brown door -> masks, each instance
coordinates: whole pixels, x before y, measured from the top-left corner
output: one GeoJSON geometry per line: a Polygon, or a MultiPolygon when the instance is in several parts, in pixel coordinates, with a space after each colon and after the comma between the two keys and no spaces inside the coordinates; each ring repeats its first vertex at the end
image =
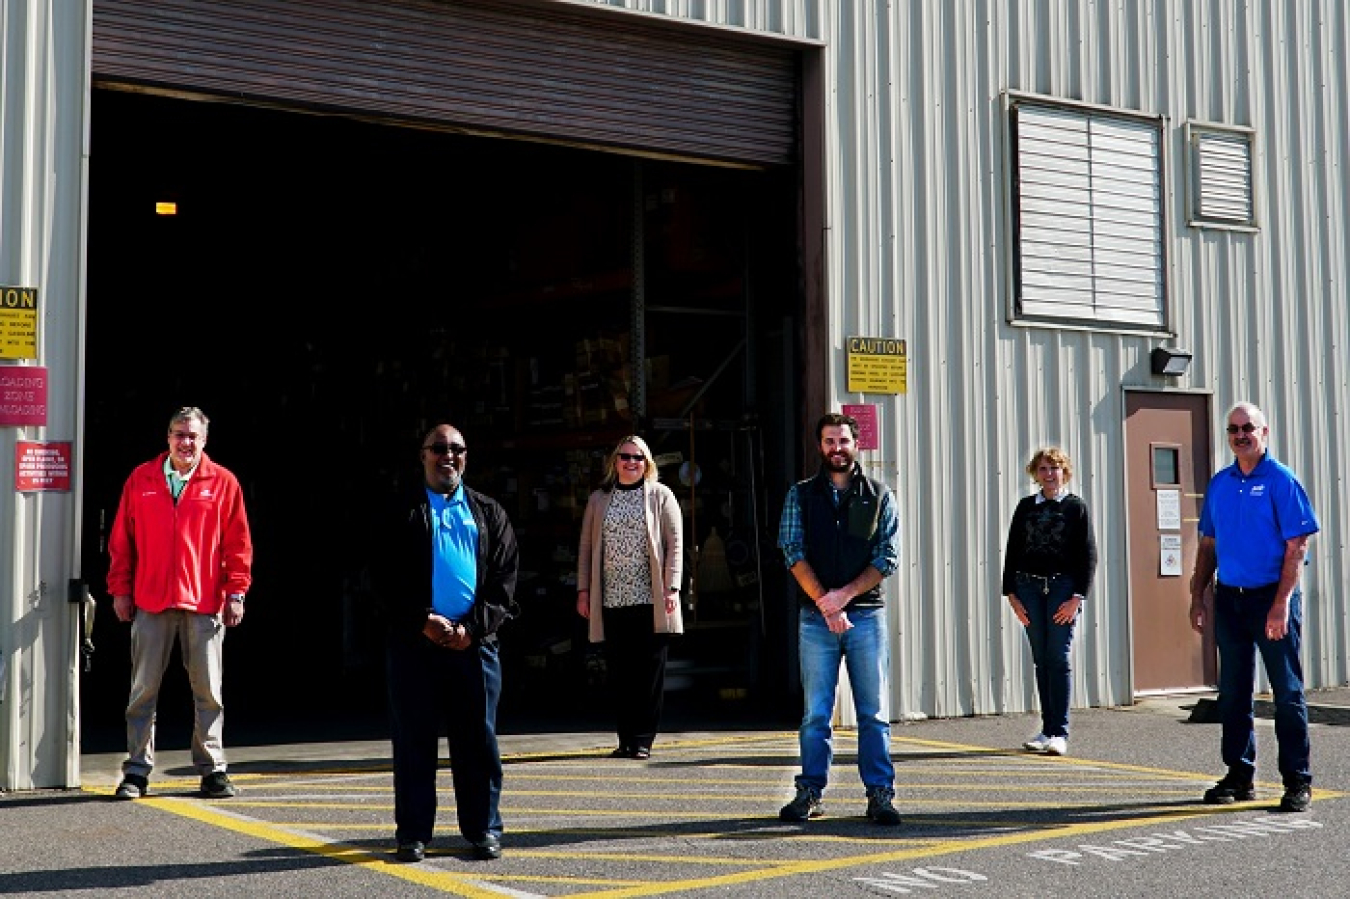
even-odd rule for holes
{"type": "Polygon", "coordinates": [[[1217,669],[1212,638],[1194,633],[1189,624],[1189,583],[1195,556],[1199,513],[1211,471],[1211,419],[1209,395],[1162,392],[1129,391],[1125,399],[1128,568],[1135,694],[1199,690],[1215,683],[1217,669]]]}

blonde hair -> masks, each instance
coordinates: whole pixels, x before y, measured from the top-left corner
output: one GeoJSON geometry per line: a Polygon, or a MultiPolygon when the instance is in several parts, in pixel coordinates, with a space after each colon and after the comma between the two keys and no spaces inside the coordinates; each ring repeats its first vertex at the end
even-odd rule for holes
{"type": "Polygon", "coordinates": [[[618,482],[618,454],[623,446],[630,443],[636,446],[641,452],[645,459],[645,468],[643,478],[647,481],[655,481],[658,476],[658,471],[648,444],[640,436],[630,435],[621,439],[607,457],[605,465],[605,470],[601,483],[601,489],[611,490],[618,482]]]}
{"type": "Polygon", "coordinates": [[[1036,451],[1024,470],[1036,481],[1036,471],[1039,465],[1043,460],[1047,460],[1060,467],[1063,472],[1063,480],[1066,485],[1072,478],[1073,469],[1071,460],[1066,452],[1057,446],[1049,446],[1040,448],[1036,451]]]}

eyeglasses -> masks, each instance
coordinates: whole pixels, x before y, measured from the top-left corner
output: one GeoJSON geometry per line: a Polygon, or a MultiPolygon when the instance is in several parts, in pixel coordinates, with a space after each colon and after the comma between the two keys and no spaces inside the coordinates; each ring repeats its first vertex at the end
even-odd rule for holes
{"type": "Polygon", "coordinates": [[[423,447],[423,449],[431,450],[434,454],[443,456],[450,454],[457,456],[464,455],[467,451],[467,447],[462,445],[437,442],[423,447]]]}
{"type": "Polygon", "coordinates": [[[197,441],[201,439],[201,434],[179,431],[173,431],[169,433],[172,438],[181,441],[197,441]]]}
{"type": "Polygon", "coordinates": [[[645,456],[641,454],[618,453],[617,458],[625,462],[645,462],[646,460],[645,456]]]}
{"type": "Polygon", "coordinates": [[[1229,424],[1226,429],[1227,433],[1231,435],[1235,435],[1239,433],[1251,434],[1259,427],[1251,422],[1247,422],[1242,425],[1229,424]]]}

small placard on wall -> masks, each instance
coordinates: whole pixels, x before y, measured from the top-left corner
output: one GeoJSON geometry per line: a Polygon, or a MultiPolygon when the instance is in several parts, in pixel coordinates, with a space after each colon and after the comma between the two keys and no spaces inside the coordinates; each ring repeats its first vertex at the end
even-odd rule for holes
{"type": "Polygon", "coordinates": [[[69,492],[71,488],[72,441],[16,441],[15,489],[19,492],[69,492]]]}
{"type": "Polygon", "coordinates": [[[1156,493],[1157,527],[1160,530],[1181,530],[1181,495],[1179,490],[1173,489],[1158,489],[1156,493]]]}
{"type": "Polygon", "coordinates": [[[1160,568],[1159,575],[1164,576],[1182,576],[1182,539],[1180,534],[1160,534],[1159,538],[1160,544],[1160,568]]]}
{"type": "Polygon", "coordinates": [[[878,415],[878,407],[874,404],[843,404],[842,409],[843,414],[853,417],[858,422],[857,446],[858,450],[874,450],[879,448],[878,415]]]}

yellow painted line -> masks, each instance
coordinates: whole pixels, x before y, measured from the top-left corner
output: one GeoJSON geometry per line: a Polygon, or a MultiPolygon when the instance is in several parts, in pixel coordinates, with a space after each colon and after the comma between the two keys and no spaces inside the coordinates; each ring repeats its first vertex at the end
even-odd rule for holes
{"type": "Polygon", "coordinates": [[[568,893],[566,899],[624,899],[628,897],[643,897],[683,891],[718,888],[867,865],[874,865],[935,857],[980,849],[1000,847],[1148,826],[1152,824],[1217,814],[1213,812],[1197,810],[1189,814],[1181,814],[1155,818],[1135,818],[1128,820],[1069,825],[1054,830],[1004,835],[970,841],[951,841],[945,844],[894,852],[872,853],[855,856],[784,864],[756,871],[668,881],[601,891],[568,893]]]}
{"type": "MultiPolygon", "coordinates": [[[[374,852],[331,843],[318,837],[286,830],[279,826],[220,811],[212,803],[151,796],[139,802],[188,818],[339,861],[460,896],[499,899],[501,893],[487,883],[551,883],[569,886],[600,886],[591,892],[569,892],[566,899],[621,899],[760,882],[865,865],[889,863],[1138,828],[1189,819],[1223,815],[1250,808],[1258,803],[1199,808],[1153,809],[1150,816],[1064,825],[1039,825],[1028,831],[1026,822],[1011,822],[1007,825],[1020,831],[972,839],[902,841],[905,848],[818,860],[766,863],[754,860],[717,860],[713,863],[754,867],[750,870],[703,877],[660,881],[606,880],[497,875],[471,877],[419,865],[392,864],[374,852]]],[[[1056,759],[1053,764],[1076,766],[1075,777],[1093,769],[1147,774],[1173,781],[1209,781],[1211,776],[1138,766],[1076,759],[1056,759]]],[[[1005,754],[1017,759],[1015,752],[924,740],[892,740],[971,755],[1005,754]]],[[[514,809],[517,814],[615,817],[639,814],[627,811],[514,809]]],[[[704,863],[700,858],[607,854],[593,856],[603,861],[640,860],[704,863]]],[[[962,803],[974,807],[1065,809],[1064,801],[1049,803],[962,803]]],[[[387,804],[322,803],[302,807],[372,810],[388,810],[387,804]]],[[[760,741],[760,736],[684,742],[688,745],[717,746],[760,741]]],[[[233,807],[296,808],[298,803],[233,801],[223,800],[233,807]]],[[[780,827],[763,835],[778,839],[820,839],[780,827]]],[[[512,851],[513,855],[542,858],[558,857],[576,859],[575,853],[512,851]]],[[[1334,798],[1345,794],[1315,788],[1315,798],[1334,798]]],[[[708,813],[701,817],[741,819],[745,816],[708,813]]],[[[961,827],[950,815],[943,815],[940,822],[961,827]]],[[[560,753],[534,753],[534,757],[556,759],[560,753]]],[[[678,817],[644,810],[643,816],[678,817]]],[[[715,838],[740,838],[744,835],[716,834],[715,838]]],[[[857,838],[836,838],[856,846],[857,838]]],[[[984,820],[973,823],[986,828],[991,822],[984,820]]],[[[269,776],[298,776],[294,771],[269,776]]],[[[779,822],[766,816],[766,824],[779,822]]],[[[795,741],[795,734],[783,737],[795,741]]]]}
{"type": "MultiPolygon", "coordinates": [[[[748,734],[735,736],[721,735],[712,738],[670,740],[659,743],[652,752],[664,754],[675,750],[715,746],[730,746],[752,744],[788,744],[795,750],[798,744],[797,732],[776,732],[761,734],[748,734]]],[[[531,752],[508,753],[503,755],[503,763],[538,759],[551,759],[595,757],[598,753],[606,755],[613,749],[612,744],[574,750],[554,751],[543,750],[531,752]]],[[[617,764],[631,765],[631,760],[615,760],[617,764]]]]}
{"type": "MultiPolygon", "coordinates": [[[[721,831],[681,834],[679,839],[691,842],[703,841],[729,843],[744,842],[847,843],[856,845],[860,840],[859,836],[801,832],[787,833],[781,830],[766,830],[757,832],[729,834],[721,831]]],[[[301,821],[269,821],[269,826],[319,832],[387,830],[387,824],[353,824],[301,821]]],[[[508,835],[544,834],[557,837],[595,837],[614,839],[614,829],[519,827],[512,827],[508,835]]],[[[946,842],[935,838],[884,838],[868,834],[865,841],[871,845],[895,844],[909,846],[946,842]]],[[[1026,821],[988,822],[986,818],[951,824],[955,827],[980,826],[984,829],[1005,828],[1025,829],[1026,821]]],[[[622,831],[624,839],[641,838],[669,838],[669,831],[629,828],[622,831]]],[[[511,856],[532,856],[535,851],[511,847],[511,856]]],[[[943,826],[945,821],[933,821],[911,816],[907,820],[922,820],[928,825],[943,826]]],[[[564,856],[574,860],[579,857],[576,852],[564,856]]]]}
{"type": "Polygon", "coordinates": [[[264,823],[223,813],[207,805],[170,798],[158,798],[153,795],[137,801],[141,805],[148,805],[158,809],[238,833],[321,856],[469,899],[501,899],[501,891],[481,885],[481,878],[449,872],[423,865],[395,863],[366,851],[356,850],[346,845],[335,845],[316,838],[289,832],[264,823]]]}

